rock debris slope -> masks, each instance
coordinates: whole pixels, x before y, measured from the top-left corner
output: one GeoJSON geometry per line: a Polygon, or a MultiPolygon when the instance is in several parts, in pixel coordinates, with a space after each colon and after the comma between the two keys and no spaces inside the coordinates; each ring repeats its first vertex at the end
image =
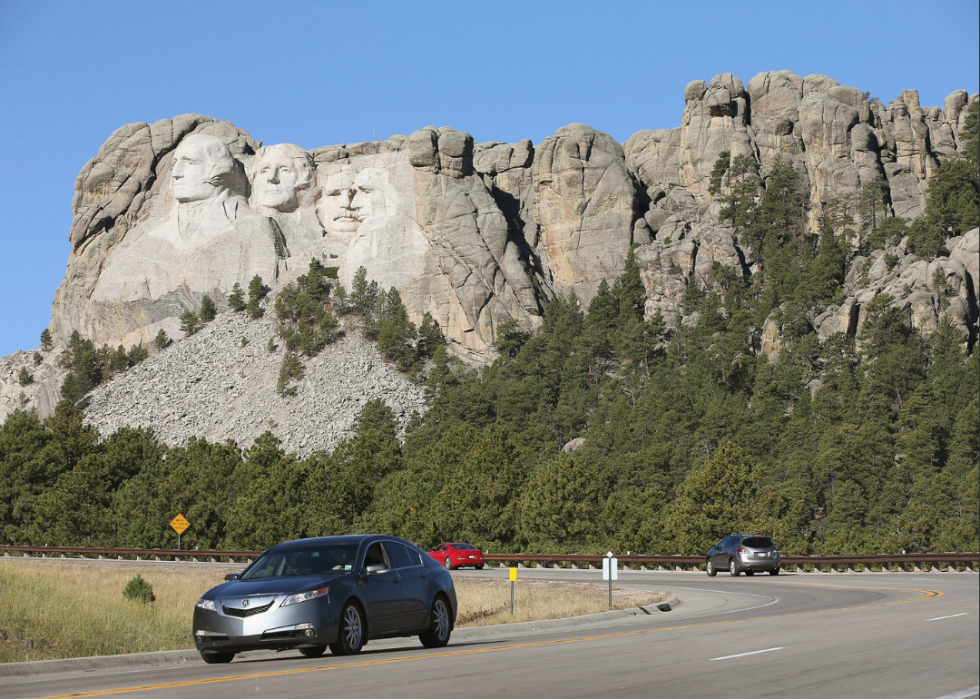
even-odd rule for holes
{"type": "Polygon", "coordinates": [[[162,441],[172,445],[184,444],[191,435],[220,442],[230,439],[245,448],[267,429],[281,440],[283,448],[303,456],[332,448],[341,440],[354,435],[354,422],[367,402],[380,397],[397,415],[403,426],[414,410],[424,411],[422,390],[384,361],[372,343],[361,338],[356,329],[305,362],[306,371],[295,396],[281,397],[275,392],[283,350],[269,351],[267,341],[275,336],[275,324],[268,319],[248,320],[241,314],[224,313],[193,335],[156,354],[92,392],[86,420],[106,436],[122,426],[151,427],[162,441]]]}

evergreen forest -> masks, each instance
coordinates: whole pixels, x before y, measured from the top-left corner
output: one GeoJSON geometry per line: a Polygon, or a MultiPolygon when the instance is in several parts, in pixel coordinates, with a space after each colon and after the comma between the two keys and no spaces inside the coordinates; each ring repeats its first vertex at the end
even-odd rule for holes
{"type": "Polygon", "coordinates": [[[270,432],[246,446],[193,439],[183,446],[165,446],[147,429],[124,428],[105,436],[84,424],[83,380],[76,383],[48,419],[15,411],[0,428],[0,543],[173,548],[177,537],[167,524],[179,511],[191,522],[183,545],[205,549],[261,549],[286,539],[357,532],[395,533],[426,547],[445,541],[467,541],[490,552],[698,554],[729,532],[771,534],[785,554],[977,551],[980,507],[980,364],[974,336],[967,338],[946,318],[926,337],[883,294],[867,305],[867,319],[854,337],[839,334],[820,342],[808,320],[838,299],[850,258],[900,242],[923,260],[944,254],[945,242],[978,224],[977,108],[972,104],[965,157],[944,162],[930,181],[926,213],[912,222],[886,217],[887,181],[867,184],[858,198],[821,203],[821,220],[809,222],[806,189],[791,164],[779,161],[763,176],[748,158],[719,159],[711,189],[723,203],[722,217],[755,258],[751,274],[717,265],[704,285],[691,283],[684,302],[687,324],[644,315],[645,291],[632,252],[620,277],[602,285],[586,309],[570,294],[559,294],[545,309],[543,326],[529,334],[510,321],[497,328],[496,361],[477,369],[453,359],[428,319],[421,332],[409,323],[396,293],[371,290],[365,278],[352,293],[331,284],[328,268],[314,268],[306,281],[279,297],[280,333],[297,367],[280,384],[284,395],[302,374],[302,358],[333,339],[337,325],[325,308],[359,315],[388,360],[426,388],[427,411],[401,431],[393,412],[380,400],[368,404],[358,420],[356,435],[329,452],[302,458],[285,452],[270,432]],[[760,330],[771,317],[780,323],[779,352],[762,352],[760,330]]]}

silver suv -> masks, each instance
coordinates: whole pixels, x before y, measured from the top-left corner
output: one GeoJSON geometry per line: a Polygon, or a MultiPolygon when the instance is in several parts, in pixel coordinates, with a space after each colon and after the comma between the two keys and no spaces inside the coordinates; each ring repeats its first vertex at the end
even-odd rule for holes
{"type": "Polygon", "coordinates": [[[745,572],[749,577],[759,571],[766,571],[771,575],[778,575],[780,571],[780,555],[779,550],[770,538],[762,535],[732,535],[724,538],[706,554],[706,571],[709,576],[715,576],[719,570],[727,569],[733,577],[745,572]]]}

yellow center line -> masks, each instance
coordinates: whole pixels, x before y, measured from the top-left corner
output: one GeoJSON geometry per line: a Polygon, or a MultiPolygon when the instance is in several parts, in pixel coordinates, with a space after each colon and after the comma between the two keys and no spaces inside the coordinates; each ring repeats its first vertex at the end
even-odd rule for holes
{"type": "Polygon", "coordinates": [[[923,593],[919,596],[908,599],[831,609],[754,617],[746,619],[706,622],[659,628],[635,630],[575,638],[533,642],[476,649],[456,650],[399,657],[275,671],[167,683],[48,696],[38,699],[75,699],[115,695],[119,694],[186,687],[325,671],[374,666],[405,662],[556,645],[601,640],[672,631],[754,622],[857,610],[902,604],[944,596],[942,591],[910,588],[869,587],[787,581],[779,584],[787,584],[862,590],[879,590],[913,592],[923,593]]]}

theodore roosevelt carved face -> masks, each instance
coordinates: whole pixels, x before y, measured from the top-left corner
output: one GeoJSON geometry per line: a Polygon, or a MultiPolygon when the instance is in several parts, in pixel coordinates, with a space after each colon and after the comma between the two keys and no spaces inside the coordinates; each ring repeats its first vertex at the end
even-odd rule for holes
{"type": "Polygon", "coordinates": [[[257,206],[270,208],[285,212],[291,212],[307,200],[312,200],[315,181],[315,169],[310,155],[300,147],[292,144],[279,144],[259,149],[249,167],[249,177],[252,187],[252,200],[257,206]]]}
{"type": "Polygon", "coordinates": [[[174,182],[174,194],[178,202],[185,203],[207,200],[229,189],[237,193],[243,188],[238,167],[227,145],[217,137],[203,134],[195,134],[183,139],[175,150],[173,166],[171,175],[174,182]]]}
{"type": "Polygon", "coordinates": [[[354,175],[346,168],[328,177],[324,185],[318,212],[322,224],[331,233],[349,236],[358,231],[367,220],[374,218],[382,218],[385,214],[385,198],[380,175],[372,168],[365,168],[354,175]]]}

